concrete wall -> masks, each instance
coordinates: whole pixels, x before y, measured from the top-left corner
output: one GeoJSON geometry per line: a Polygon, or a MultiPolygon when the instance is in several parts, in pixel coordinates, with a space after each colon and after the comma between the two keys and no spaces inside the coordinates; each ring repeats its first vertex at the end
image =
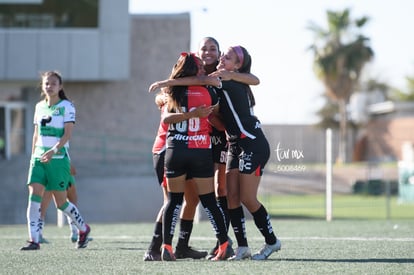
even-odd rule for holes
{"type": "MultiPolygon", "coordinates": [[[[81,210],[87,220],[93,222],[154,220],[162,201],[162,194],[156,181],[152,166],[151,148],[158,126],[160,115],[154,101],[154,94],[147,93],[149,85],[156,80],[167,78],[180,53],[190,49],[190,18],[188,13],[168,15],[130,15],[131,24],[130,33],[130,78],[125,80],[102,82],[84,82],[66,81],[63,73],[65,93],[75,102],[77,110],[77,121],[71,141],[71,156],[78,171],[77,181],[81,210]],[[105,141],[109,149],[112,143],[122,147],[131,154],[122,153],[117,156],[118,148],[108,152],[103,159],[100,144],[105,141]],[[95,150],[90,149],[95,146],[99,147],[95,150]]],[[[2,187],[0,194],[0,209],[8,209],[0,212],[0,224],[25,223],[25,213],[28,193],[25,185],[27,174],[29,156],[19,155],[8,161],[0,159],[0,183],[2,187]]],[[[39,100],[39,91],[36,87],[38,80],[28,81],[0,82],[0,94],[26,101],[32,118],[34,104],[39,100]],[[25,91],[23,96],[21,90],[25,91]]],[[[50,211],[48,223],[55,221],[55,211],[50,211]]],[[[27,128],[27,135],[32,136],[32,130],[27,128]]]]}
{"type": "MultiPolygon", "coordinates": [[[[154,81],[167,78],[181,51],[189,50],[190,44],[190,20],[188,14],[179,14],[177,15],[136,15],[131,17],[131,59],[130,66],[131,78],[125,81],[97,83],[71,83],[65,86],[69,95],[74,101],[77,108],[77,118],[76,133],[72,142],[74,149],[79,145],[85,142],[90,135],[101,138],[114,137],[124,137],[129,139],[123,143],[130,143],[133,151],[139,153],[139,147],[148,147],[148,142],[152,144],[158,126],[160,114],[154,102],[155,95],[148,93],[148,87],[154,81]]],[[[109,144],[117,141],[112,139],[109,144]]]]}
{"type": "MultiPolygon", "coordinates": [[[[170,15],[130,15],[130,37],[128,46],[130,59],[128,69],[130,77],[124,80],[99,82],[91,81],[85,82],[73,81],[62,72],[65,92],[70,99],[74,102],[77,109],[77,121],[72,143],[73,150],[78,150],[79,154],[85,153],[85,148],[89,142],[94,143],[92,150],[99,151],[103,150],[98,143],[105,143],[109,146],[116,147],[115,143],[121,143],[117,137],[126,137],[124,144],[129,144],[125,150],[134,150],[139,153],[139,148],[152,143],[159,121],[159,112],[154,103],[154,94],[148,93],[148,87],[154,81],[167,78],[180,53],[190,49],[190,19],[189,14],[174,14],[170,15]],[[140,143],[134,145],[136,141],[140,143]]],[[[33,115],[35,103],[39,100],[38,79],[31,81],[27,80],[0,82],[0,101],[18,100],[27,102],[29,118],[33,115]]],[[[32,133],[30,122],[25,134],[31,138],[32,133]]]]}
{"type": "Polygon", "coordinates": [[[44,29],[22,29],[18,28],[0,29],[0,76],[0,80],[13,81],[36,80],[40,71],[55,69],[60,70],[67,80],[88,81],[117,80],[129,78],[130,44],[130,23],[128,7],[128,0],[99,0],[99,27],[88,29],[70,29],[66,28],[44,29]]]}

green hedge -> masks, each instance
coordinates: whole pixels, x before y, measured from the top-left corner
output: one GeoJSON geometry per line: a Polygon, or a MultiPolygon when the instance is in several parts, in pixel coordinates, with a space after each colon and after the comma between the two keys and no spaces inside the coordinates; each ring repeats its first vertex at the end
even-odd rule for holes
{"type": "MultiPolygon", "coordinates": [[[[386,193],[386,189],[387,181],[378,179],[375,179],[366,181],[360,180],[358,180],[354,183],[353,188],[353,193],[355,194],[376,195],[385,195],[386,193]]],[[[390,194],[393,195],[397,195],[398,193],[398,181],[396,180],[392,180],[387,182],[390,184],[390,194]]]]}

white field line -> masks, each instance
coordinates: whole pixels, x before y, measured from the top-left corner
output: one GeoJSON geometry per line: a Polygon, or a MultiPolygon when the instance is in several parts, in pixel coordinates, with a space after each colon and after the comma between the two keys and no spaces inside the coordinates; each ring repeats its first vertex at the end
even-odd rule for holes
{"type": "MultiPolygon", "coordinates": [[[[413,238],[407,237],[408,238],[395,237],[397,238],[389,237],[326,237],[316,236],[294,237],[288,237],[278,236],[282,241],[285,240],[299,241],[308,240],[334,241],[379,241],[400,242],[414,242],[414,236],[413,238]]],[[[212,239],[214,240],[216,238],[209,238],[192,236],[191,239],[197,239],[201,240],[212,239]]],[[[263,238],[261,237],[251,237],[247,239],[258,240],[263,240],[263,238]]]]}
{"type": "Polygon", "coordinates": [[[313,240],[334,241],[381,241],[400,242],[414,242],[414,238],[404,238],[396,237],[398,238],[388,237],[318,237],[314,236],[316,237],[290,237],[282,238],[280,239],[291,240],[313,240]]]}
{"type": "MultiPolygon", "coordinates": [[[[414,242],[414,237],[407,237],[403,238],[399,237],[394,238],[392,237],[323,237],[319,236],[291,237],[285,237],[279,236],[280,240],[303,241],[309,240],[322,241],[364,241],[369,242],[373,241],[394,242],[414,242]]],[[[152,237],[151,235],[130,236],[132,235],[92,235],[91,233],[91,238],[98,240],[142,240],[142,239],[150,241],[152,237]]],[[[68,239],[69,237],[65,235],[47,235],[45,239],[68,239]]],[[[191,236],[191,240],[217,240],[213,237],[191,236]]],[[[22,239],[22,236],[10,235],[1,235],[0,239],[22,239]]],[[[263,240],[263,237],[251,237],[248,239],[255,240],[263,240]]]]}

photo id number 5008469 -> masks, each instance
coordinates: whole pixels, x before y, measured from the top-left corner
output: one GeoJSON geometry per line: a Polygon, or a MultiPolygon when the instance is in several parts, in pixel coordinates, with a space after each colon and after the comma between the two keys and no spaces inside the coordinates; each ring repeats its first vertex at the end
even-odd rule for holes
{"type": "Polygon", "coordinates": [[[302,172],[306,170],[306,166],[304,165],[277,165],[276,168],[276,172],[302,172]]]}

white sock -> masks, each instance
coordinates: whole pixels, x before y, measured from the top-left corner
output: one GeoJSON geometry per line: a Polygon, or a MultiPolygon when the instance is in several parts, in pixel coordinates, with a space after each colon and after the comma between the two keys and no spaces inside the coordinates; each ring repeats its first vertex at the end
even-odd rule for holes
{"type": "Polygon", "coordinates": [[[71,220],[80,231],[86,231],[86,224],[79,211],[77,207],[72,203],[68,201],[67,203],[67,207],[65,209],[61,209],[66,215],[70,217],[71,220]]]}
{"type": "Polygon", "coordinates": [[[68,215],[66,215],[68,224],[70,228],[72,235],[77,235],[78,233],[78,229],[75,224],[68,215]]]}
{"type": "Polygon", "coordinates": [[[37,243],[39,243],[39,233],[41,232],[42,224],[40,217],[40,202],[33,201],[29,199],[27,211],[27,220],[28,230],[30,241],[37,243]]]}

